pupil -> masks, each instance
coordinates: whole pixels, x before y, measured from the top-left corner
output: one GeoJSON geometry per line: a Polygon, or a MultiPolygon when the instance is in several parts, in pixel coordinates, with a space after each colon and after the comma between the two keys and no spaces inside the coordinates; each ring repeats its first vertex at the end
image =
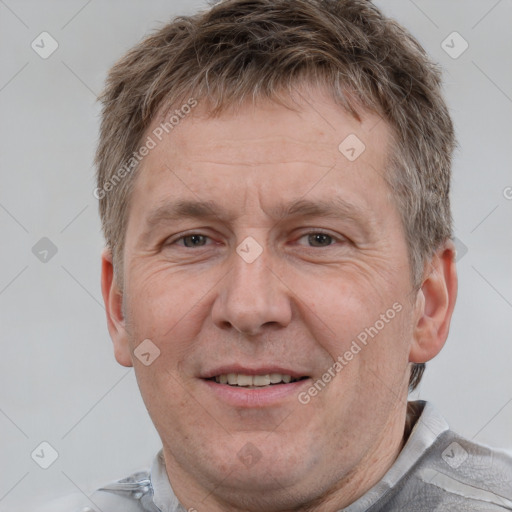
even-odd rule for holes
{"type": "Polygon", "coordinates": [[[316,245],[329,245],[328,242],[330,242],[331,237],[328,235],[322,233],[318,233],[316,234],[310,235],[310,243],[315,246],[316,245]]]}
{"type": "Polygon", "coordinates": [[[204,236],[202,235],[191,235],[187,237],[186,237],[184,241],[186,246],[189,247],[195,246],[202,245],[202,242],[204,242],[204,236]]]}

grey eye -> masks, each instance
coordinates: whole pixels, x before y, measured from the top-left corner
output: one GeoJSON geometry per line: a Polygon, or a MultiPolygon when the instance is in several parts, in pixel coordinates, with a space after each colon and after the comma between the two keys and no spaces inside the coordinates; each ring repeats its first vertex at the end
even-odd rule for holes
{"type": "Polygon", "coordinates": [[[184,236],[181,240],[183,241],[183,245],[186,247],[193,247],[204,246],[206,242],[207,238],[206,236],[198,234],[192,234],[194,235],[190,235],[184,236]]]}
{"type": "Polygon", "coordinates": [[[325,247],[331,245],[333,238],[330,236],[324,233],[314,233],[307,235],[308,237],[308,242],[314,247],[325,247]]]}

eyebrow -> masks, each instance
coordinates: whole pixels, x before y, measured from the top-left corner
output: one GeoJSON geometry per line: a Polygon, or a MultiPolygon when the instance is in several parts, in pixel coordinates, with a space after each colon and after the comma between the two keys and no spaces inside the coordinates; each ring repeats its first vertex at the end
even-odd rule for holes
{"type": "Polygon", "coordinates": [[[280,205],[273,210],[273,213],[276,218],[283,219],[290,216],[303,217],[311,217],[320,216],[340,218],[347,218],[359,222],[366,222],[368,215],[368,209],[338,197],[328,199],[316,200],[300,199],[288,205],[280,205]]]}
{"type": "Polygon", "coordinates": [[[217,218],[221,218],[225,215],[214,201],[200,201],[180,200],[180,201],[164,203],[160,206],[150,213],[146,221],[146,225],[150,228],[162,223],[166,223],[176,221],[185,218],[196,218],[200,219],[217,218]]]}
{"type": "MultiPolygon", "coordinates": [[[[300,199],[288,204],[281,204],[270,209],[268,213],[279,222],[290,217],[326,217],[347,219],[359,225],[367,230],[371,222],[368,209],[338,197],[318,200],[300,199]]],[[[148,234],[158,225],[167,224],[188,218],[207,220],[215,219],[224,222],[232,220],[237,216],[213,201],[183,200],[164,203],[148,214],[144,231],[148,234]]]]}

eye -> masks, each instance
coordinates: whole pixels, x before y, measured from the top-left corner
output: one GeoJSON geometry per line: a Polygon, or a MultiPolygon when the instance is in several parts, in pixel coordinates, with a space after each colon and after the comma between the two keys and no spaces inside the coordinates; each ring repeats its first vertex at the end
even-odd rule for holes
{"type": "Polygon", "coordinates": [[[306,243],[311,247],[320,248],[324,247],[328,247],[334,243],[340,240],[333,236],[323,232],[312,232],[305,234],[299,238],[299,241],[306,240],[306,243]]]}
{"type": "Polygon", "coordinates": [[[334,240],[331,236],[321,232],[319,233],[311,233],[307,235],[307,239],[309,244],[314,247],[325,247],[331,245],[334,240]]]}
{"type": "Polygon", "coordinates": [[[201,234],[190,234],[181,237],[175,240],[172,244],[181,245],[188,248],[199,247],[205,246],[207,241],[210,238],[201,234]]]}

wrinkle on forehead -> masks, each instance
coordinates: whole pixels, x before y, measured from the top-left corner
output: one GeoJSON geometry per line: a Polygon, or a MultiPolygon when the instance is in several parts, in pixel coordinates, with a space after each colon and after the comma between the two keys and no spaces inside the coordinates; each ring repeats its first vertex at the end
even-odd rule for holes
{"type": "Polygon", "coordinates": [[[300,111],[293,111],[272,103],[261,103],[258,108],[243,108],[234,113],[225,113],[218,117],[206,117],[195,111],[159,142],[142,163],[132,199],[138,197],[145,205],[139,204],[137,211],[146,217],[157,203],[179,199],[209,201],[215,201],[244,217],[263,213],[269,218],[275,218],[275,209],[304,197],[314,200],[327,200],[339,196],[347,202],[357,204],[368,214],[368,209],[382,208],[384,199],[373,197],[380,187],[388,187],[383,176],[390,138],[390,128],[375,115],[366,112],[359,122],[332,102],[322,102],[321,96],[315,98],[314,105],[304,102],[300,111]],[[338,146],[345,137],[354,133],[364,140],[367,149],[356,161],[350,162],[340,153],[338,146]]]}

